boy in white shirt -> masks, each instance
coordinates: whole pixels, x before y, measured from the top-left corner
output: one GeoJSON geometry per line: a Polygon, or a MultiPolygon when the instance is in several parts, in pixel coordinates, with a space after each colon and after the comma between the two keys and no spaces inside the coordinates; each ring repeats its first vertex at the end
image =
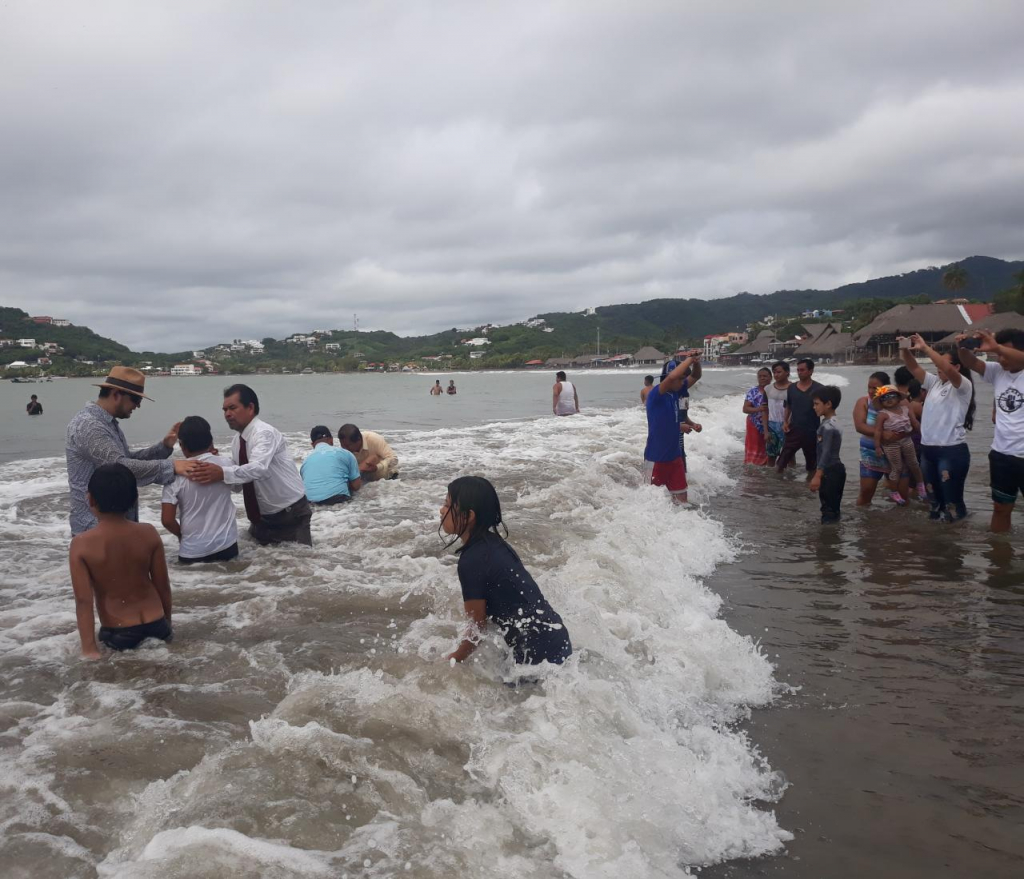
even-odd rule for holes
{"type": "MultiPolygon", "coordinates": [[[[978,349],[990,355],[988,361],[980,361],[969,348],[960,347],[959,355],[962,362],[972,370],[979,373],[984,381],[994,386],[995,426],[992,446],[989,454],[990,472],[990,484],[993,506],[990,528],[992,532],[1006,532],[1010,530],[1012,513],[1019,493],[1024,493],[1024,330],[1005,329],[994,335],[984,331],[973,334],[980,342],[978,349]]],[[[958,346],[962,346],[966,337],[957,338],[958,346]]]]}
{"type": "MultiPolygon", "coordinates": [[[[230,560],[238,555],[236,513],[230,486],[222,482],[199,484],[181,475],[163,489],[161,520],[166,529],[180,539],[179,561],[184,564],[230,560]]],[[[208,462],[223,466],[232,465],[231,460],[217,455],[213,445],[211,426],[200,416],[189,416],[182,421],[178,433],[178,439],[183,455],[198,462],[208,462]]]]}

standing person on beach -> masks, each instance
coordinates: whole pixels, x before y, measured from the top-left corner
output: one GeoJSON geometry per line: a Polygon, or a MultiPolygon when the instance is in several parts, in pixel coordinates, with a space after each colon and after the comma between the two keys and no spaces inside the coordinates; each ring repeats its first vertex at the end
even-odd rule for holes
{"type": "MultiPolygon", "coordinates": [[[[144,449],[131,451],[118,423],[119,419],[128,419],[147,397],[144,393],[145,374],[133,368],[114,366],[101,384],[97,401],[90,403],[73,417],[67,427],[66,440],[66,454],[70,499],[70,524],[73,537],[93,527],[97,521],[87,501],[87,486],[96,468],[104,464],[121,463],[133,473],[139,485],[157,484],[166,485],[172,482],[176,475],[187,475],[194,467],[193,462],[182,460],[168,461],[177,440],[178,424],[174,424],[162,441],[144,449]]],[[[126,511],[128,520],[138,521],[137,505],[126,511]]]]}
{"type": "Polygon", "coordinates": [[[748,391],[743,402],[743,411],[747,416],[744,463],[759,466],[765,466],[769,463],[765,443],[768,415],[768,404],[765,390],[772,379],[772,374],[768,367],[763,367],[757,371],[757,385],[748,391]]]}
{"type": "Polygon", "coordinates": [[[966,440],[966,432],[972,429],[975,411],[974,388],[959,358],[958,348],[947,355],[938,353],[927,344],[918,333],[910,337],[911,348],[900,348],[904,364],[927,392],[921,418],[921,463],[931,508],[930,519],[950,522],[966,517],[967,511],[964,500],[964,487],[970,466],[970,453],[966,440]],[[913,350],[929,356],[936,368],[936,373],[926,372],[918,363],[913,350]]]}
{"type": "Polygon", "coordinates": [[[663,365],[661,376],[662,381],[671,372],[680,361],[689,358],[691,363],[684,376],[684,380],[676,395],[677,399],[680,455],[682,459],[684,470],[686,465],[685,435],[691,432],[701,433],[702,425],[691,420],[689,412],[690,398],[690,389],[702,378],[702,368],[700,360],[703,353],[702,349],[689,349],[679,348],[671,359],[663,365]]]}
{"type": "Polygon", "coordinates": [[[43,414],[43,408],[36,395],[32,394],[30,398],[30,402],[26,405],[26,411],[29,416],[34,416],[43,414]]]}
{"type": "Polygon", "coordinates": [[[685,467],[679,443],[680,425],[678,395],[686,380],[687,370],[693,365],[694,357],[687,357],[673,368],[648,394],[646,405],[648,425],[648,436],[644,454],[645,476],[650,484],[666,487],[675,503],[684,504],[688,499],[688,487],[685,467]]]}
{"type": "Polygon", "coordinates": [[[785,403],[788,395],[790,368],[788,364],[783,361],[778,361],[772,365],[771,369],[774,380],[765,390],[768,404],[768,428],[765,435],[766,454],[768,459],[768,465],[774,467],[784,446],[785,434],[783,427],[785,419],[785,403]]]}
{"type": "Polygon", "coordinates": [[[444,392],[439,379],[435,381],[435,385],[430,388],[430,394],[433,396],[440,396],[444,392]]]}
{"type": "Polygon", "coordinates": [[[491,623],[497,627],[511,651],[513,660],[517,665],[562,664],[572,654],[572,644],[562,619],[550,605],[514,550],[499,532],[499,527],[508,533],[503,521],[498,496],[492,484],[482,477],[467,476],[451,481],[441,510],[439,532],[454,537],[446,546],[460,540],[458,571],[465,611],[470,623],[456,650],[446,657],[453,665],[465,661],[476,649],[486,626],[491,623]]]}
{"type": "Polygon", "coordinates": [[[577,391],[573,383],[567,381],[565,371],[557,371],[556,376],[556,381],[553,386],[552,407],[553,414],[560,416],[579,414],[579,403],[577,391]]]}
{"type": "Polygon", "coordinates": [[[817,430],[819,425],[819,418],[813,406],[813,393],[824,386],[813,379],[814,361],[805,357],[797,362],[798,381],[787,389],[783,430],[786,435],[784,447],[776,462],[776,470],[781,474],[795,457],[797,450],[802,450],[806,469],[809,479],[816,469],[817,430]]]}
{"type": "Polygon", "coordinates": [[[838,522],[841,515],[841,505],[846,479],[846,469],[839,456],[842,440],[842,432],[836,417],[836,410],[841,401],[841,391],[837,386],[820,386],[811,393],[814,410],[820,419],[816,434],[816,468],[808,487],[811,491],[817,491],[819,495],[822,525],[838,522]]]}
{"type": "Polygon", "coordinates": [[[644,379],[644,385],[640,392],[640,401],[642,406],[646,405],[646,400],[651,388],[654,383],[654,375],[647,375],[644,379]]]}
{"type": "Polygon", "coordinates": [[[995,418],[994,437],[989,455],[990,471],[990,486],[993,503],[990,530],[997,533],[1008,532],[1011,527],[1012,513],[1019,493],[1024,492],[1024,330],[1006,329],[994,335],[984,331],[974,334],[981,342],[980,349],[989,355],[990,360],[980,361],[971,349],[962,347],[963,337],[957,337],[961,362],[970,369],[980,374],[984,381],[994,386],[995,418]]]}
{"type": "Polygon", "coordinates": [[[291,541],[312,546],[310,527],[312,511],[305,494],[305,488],[294,459],[281,432],[258,417],[260,410],[257,394],[245,384],[236,384],[224,389],[223,411],[226,423],[236,434],[232,441],[231,457],[233,464],[225,467],[209,461],[198,464],[192,478],[201,484],[223,481],[237,490],[242,489],[245,510],[250,523],[249,534],[262,545],[291,541]]]}

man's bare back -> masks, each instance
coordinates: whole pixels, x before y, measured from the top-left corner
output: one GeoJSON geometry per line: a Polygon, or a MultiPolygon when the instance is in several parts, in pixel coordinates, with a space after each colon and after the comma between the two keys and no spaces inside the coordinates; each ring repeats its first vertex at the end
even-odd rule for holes
{"type": "Polygon", "coordinates": [[[151,525],[132,522],[117,514],[100,514],[97,526],[74,537],[70,550],[70,566],[83,653],[88,658],[99,658],[93,614],[94,600],[102,626],[116,629],[146,624],[162,619],[171,620],[171,598],[163,544],[155,528],[151,525]]]}

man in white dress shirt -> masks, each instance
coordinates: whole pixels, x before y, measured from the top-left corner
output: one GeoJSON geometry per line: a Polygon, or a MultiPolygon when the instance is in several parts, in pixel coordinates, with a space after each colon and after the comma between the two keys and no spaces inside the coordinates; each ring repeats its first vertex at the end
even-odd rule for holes
{"type": "Polygon", "coordinates": [[[201,483],[221,481],[242,489],[246,513],[250,521],[249,534],[262,545],[289,541],[312,545],[310,526],[312,511],[305,494],[305,488],[294,459],[281,432],[259,418],[259,402],[254,390],[243,384],[235,384],[225,389],[222,409],[227,425],[237,433],[232,442],[231,457],[235,465],[222,467],[210,462],[198,464],[192,474],[194,480],[201,483]]]}

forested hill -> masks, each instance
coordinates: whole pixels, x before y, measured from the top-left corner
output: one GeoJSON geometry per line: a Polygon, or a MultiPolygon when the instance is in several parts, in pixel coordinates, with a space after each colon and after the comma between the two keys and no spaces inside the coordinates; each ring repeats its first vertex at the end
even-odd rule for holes
{"type": "Polygon", "coordinates": [[[949,267],[931,267],[904,274],[845,285],[830,291],[806,290],[784,290],[766,295],[743,293],[722,299],[656,299],[640,303],[598,307],[595,314],[588,316],[578,313],[551,313],[539,315],[557,331],[553,334],[580,344],[594,341],[598,326],[604,343],[614,349],[619,338],[636,338],[651,341],[662,340],[670,346],[678,340],[698,338],[708,334],[738,330],[768,315],[798,315],[806,310],[839,308],[856,300],[898,300],[923,296],[933,300],[955,296],[990,302],[997,293],[1015,285],[1014,275],[1024,270],[1024,261],[1011,262],[975,255],[958,263],[966,272],[967,284],[954,294],[943,286],[943,274],[949,267]]]}
{"type": "MultiPolygon", "coordinates": [[[[599,329],[602,353],[634,351],[645,344],[668,350],[680,342],[696,343],[706,334],[742,329],[768,315],[797,317],[805,310],[847,308],[846,319],[868,319],[903,299],[933,300],[955,296],[989,302],[1001,292],[1013,289],[1018,298],[1024,297],[1024,261],[1011,262],[976,255],[958,263],[965,274],[965,284],[953,294],[943,285],[943,276],[950,266],[932,267],[900,275],[846,285],[830,291],[785,290],[766,295],[743,293],[723,299],[659,299],[638,303],[597,307],[593,314],[554,312],[540,315],[547,327],[516,325],[487,328],[486,355],[473,366],[520,366],[525,360],[563,355],[572,356],[595,352],[599,329]]],[[[360,332],[339,329],[318,337],[315,346],[264,337],[264,352],[236,354],[195,340],[195,348],[204,348],[224,371],[248,372],[260,368],[309,367],[318,370],[354,369],[360,361],[406,361],[429,355],[452,354],[454,364],[469,363],[469,349],[459,342],[468,335],[479,335],[484,329],[449,329],[432,335],[401,337],[386,331],[360,332]]],[[[61,327],[37,324],[21,309],[0,307],[0,338],[28,338],[59,344],[63,350],[53,357],[52,372],[72,375],[94,369],[80,361],[119,361],[128,365],[151,364],[158,367],[191,360],[191,352],[169,353],[135,352],[82,326],[61,327]]],[[[42,352],[0,347],[0,365],[24,358],[32,364],[42,352]]]]}

